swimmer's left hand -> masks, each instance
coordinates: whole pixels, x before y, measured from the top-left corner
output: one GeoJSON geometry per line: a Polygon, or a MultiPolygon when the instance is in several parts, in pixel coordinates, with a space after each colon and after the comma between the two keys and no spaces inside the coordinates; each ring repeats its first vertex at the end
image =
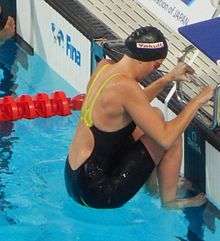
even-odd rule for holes
{"type": "Polygon", "coordinates": [[[169,74],[173,80],[179,81],[183,81],[190,82],[190,80],[189,75],[193,75],[195,71],[194,72],[193,68],[185,63],[181,62],[179,62],[174,68],[174,69],[169,72],[169,74]]]}

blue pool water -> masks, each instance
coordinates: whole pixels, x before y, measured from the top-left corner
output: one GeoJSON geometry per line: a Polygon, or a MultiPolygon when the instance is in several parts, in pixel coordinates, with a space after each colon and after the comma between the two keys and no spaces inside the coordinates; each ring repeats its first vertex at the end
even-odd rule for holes
{"type": "MultiPolygon", "coordinates": [[[[202,241],[210,240],[215,241],[220,241],[220,216],[218,210],[210,206],[179,211],[168,211],[161,208],[159,199],[148,195],[143,188],[132,200],[121,208],[110,210],[98,210],[81,206],[72,201],[68,196],[65,189],[63,172],[66,157],[80,112],[73,112],[72,116],[64,117],[40,118],[32,120],[22,120],[11,122],[0,123],[0,241],[130,241],[173,241],[177,240],[202,241]]],[[[72,97],[78,93],[36,55],[30,57],[12,41],[8,41],[5,45],[0,47],[0,93],[1,97],[8,94],[16,96],[24,93],[33,95],[39,92],[51,93],[56,90],[62,90],[66,92],[67,96],[72,97]]]]}

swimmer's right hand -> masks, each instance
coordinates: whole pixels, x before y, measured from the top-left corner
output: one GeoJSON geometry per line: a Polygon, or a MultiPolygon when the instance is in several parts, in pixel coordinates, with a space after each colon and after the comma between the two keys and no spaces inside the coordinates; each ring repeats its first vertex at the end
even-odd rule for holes
{"type": "Polygon", "coordinates": [[[213,86],[209,85],[206,87],[202,87],[201,90],[198,95],[193,98],[194,102],[195,101],[201,106],[207,103],[214,95],[215,88],[213,86]]]}

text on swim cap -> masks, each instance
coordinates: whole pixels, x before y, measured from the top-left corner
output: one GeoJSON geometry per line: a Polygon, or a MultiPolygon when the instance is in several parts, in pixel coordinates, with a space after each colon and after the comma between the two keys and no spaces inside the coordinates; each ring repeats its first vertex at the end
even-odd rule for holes
{"type": "Polygon", "coordinates": [[[154,43],[136,43],[136,47],[139,48],[148,49],[152,49],[163,48],[164,47],[164,43],[162,42],[158,42],[154,43]]]}

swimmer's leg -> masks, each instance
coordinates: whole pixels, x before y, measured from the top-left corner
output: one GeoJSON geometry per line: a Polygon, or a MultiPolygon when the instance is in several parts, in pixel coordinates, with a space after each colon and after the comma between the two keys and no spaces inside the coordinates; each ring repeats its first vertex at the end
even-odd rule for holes
{"type": "Polygon", "coordinates": [[[157,172],[157,168],[154,168],[154,169],[151,174],[147,181],[146,182],[144,186],[145,190],[151,195],[155,197],[158,197],[159,195],[159,188],[158,183],[157,172]]]}
{"type": "MultiPolygon", "coordinates": [[[[136,140],[140,139],[142,142],[147,148],[157,167],[164,153],[164,151],[153,141],[144,134],[144,132],[137,127],[133,133],[133,138],[136,140]]],[[[157,173],[157,169],[156,166],[145,184],[145,188],[150,194],[154,196],[158,196],[159,194],[158,182],[157,173]]],[[[164,119],[163,116],[163,114],[159,108],[154,107],[155,112],[157,112],[160,117],[160,118],[164,119]]]]}
{"type": "Polygon", "coordinates": [[[177,199],[176,196],[178,184],[180,168],[181,168],[182,152],[182,138],[179,138],[173,146],[167,151],[166,151],[161,160],[159,164],[157,169],[158,171],[158,177],[160,193],[162,201],[163,206],[167,208],[177,208],[194,207],[203,205],[206,202],[205,195],[201,193],[196,196],[191,198],[181,199],[177,199]]]}
{"type": "MultiPolygon", "coordinates": [[[[200,206],[206,202],[204,194],[200,194],[192,198],[182,199],[177,199],[176,197],[180,170],[181,166],[182,156],[182,139],[180,136],[179,138],[170,149],[164,152],[157,144],[146,135],[141,135],[140,139],[144,144],[148,150],[157,166],[157,172],[159,187],[160,194],[162,203],[164,207],[171,208],[180,208],[200,206]]],[[[163,118],[162,114],[157,110],[156,110],[161,117],[163,118]]]]}

